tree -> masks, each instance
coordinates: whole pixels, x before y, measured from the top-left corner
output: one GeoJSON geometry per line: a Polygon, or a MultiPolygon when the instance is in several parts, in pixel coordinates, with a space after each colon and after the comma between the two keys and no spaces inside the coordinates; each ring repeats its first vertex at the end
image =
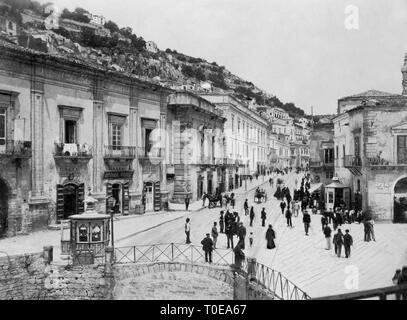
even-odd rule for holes
{"type": "Polygon", "coordinates": [[[129,38],[133,35],[133,31],[132,28],[128,27],[124,27],[126,28],[121,28],[119,31],[119,33],[125,37],[129,38]]]}
{"type": "Polygon", "coordinates": [[[108,29],[112,33],[120,32],[118,31],[120,30],[117,24],[110,20],[109,21],[105,23],[104,27],[108,29]]]}
{"type": "Polygon", "coordinates": [[[64,9],[61,15],[61,18],[64,19],[68,19],[84,23],[88,23],[90,22],[90,18],[86,15],[90,13],[87,10],[77,7],[74,12],[70,12],[68,9],[64,9]]]}

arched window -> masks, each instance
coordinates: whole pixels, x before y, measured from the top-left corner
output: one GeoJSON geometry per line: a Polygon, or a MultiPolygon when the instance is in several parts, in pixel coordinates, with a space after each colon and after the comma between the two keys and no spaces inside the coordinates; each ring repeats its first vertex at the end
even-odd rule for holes
{"type": "Polygon", "coordinates": [[[92,242],[96,242],[101,241],[101,229],[99,225],[95,225],[94,227],[93,225],[92,232],[92,242]]]}
{"type": "Polygon", "coordinates": [[[79,242],[88,242],[88,228],[85,224],[81,224],[79,228],[79,235],[78,233],[79,242]]]}

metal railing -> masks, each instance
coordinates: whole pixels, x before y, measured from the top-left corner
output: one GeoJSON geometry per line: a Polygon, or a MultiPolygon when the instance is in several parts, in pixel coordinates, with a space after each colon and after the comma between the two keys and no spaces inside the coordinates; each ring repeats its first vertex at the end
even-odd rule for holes
{"type": "Polygon", "coordinates": [[[343,160],[344,160],[344,167],[360,167],[362,166],[362,162],[360,156],[356,156],[346,155],[343,160]]]}
{"type": "Polygon", "coordinates": [[[23,141],[9,140],[1,141],[0,139],[0,156],[2,155],[9,156],[27,158],[31,157],[32,153],[32,145],[31,141],[23,141]]]}
{"type": "Polygon", "coordinates": [[[360,291],[352,293],[342,294],[316,298],[312,300],[359,300],[377,298],[380,300],[386,300],[391,297],[397,300],[402,300],[400,299],[407,300],[407,284],[398,285],[380,288],[368,290],[360,291]]]}
{"type": "Polygon", "coordinates": [[[136,147],[128,146],[117,146],[107,145],[109,146],[105,146],[105,158],[125,158],[134,159],[136,156],[136,147]]]}
{"type": "Polygon", "coordinates": [[[57,157],[66,157],[91,158],[92,156],[92,150],[91,148],[86,146],[87,145],[71,144],[59,143],[55,143],[55,147],[54,156],[57,157]],[[69,145],[69,148],[65,147],[69,145]]]}
{"type": "Polygon", "coordinates": [[[245,261],[243,264],[242,269],[249,274],[249,280],[253,281],[262,286],[269,291],[274,293],[277,298],[281,300],[307,300],[311,299],[311,297],[289,280],[282,275],[281,272],[275,270],[269,267],[257,262],[252,266],[245,261]]]}
{"type": "Polygon", "coordinates": [[[138,150],[138,157],[141,158],[161,158],[165,156],[165,149],[163,148],[152,147],[152,148],[143,147],[139,147],[138,150]]]}
{"type": "MultiPolygon", "coordinates": [[[[125,263],[140,263],[163,262],[184,262],[193,264],[198,263],[205,263],[205,254],[201,246],[197,246],[186,244],[179,244],[171,243],[169,244],[143,245],[126,247],[120,247],[122,248],[115,247],[114,254],[114,263],[124,264],[125,263]]],[[[212,253],[212,264],[219,265],[230,265],[234,263],[234,255],[232,250],[224,249],[215,249],[212,253]]]]}

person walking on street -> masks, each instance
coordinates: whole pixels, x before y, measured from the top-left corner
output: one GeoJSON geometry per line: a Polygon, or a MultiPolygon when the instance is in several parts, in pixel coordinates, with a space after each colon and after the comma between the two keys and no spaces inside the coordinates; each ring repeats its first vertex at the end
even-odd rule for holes
{"type": "Polygon", "coordinates": [[[303,220],[305,232],[305,235],[307,236],[310,234],[308,234],[311,221],[311,217],[307,210],[305,210],[303,214],[303,220]]]}
{"type": "Polygon", "coordinates": [[[372,240],[376,242],[374,232],[374,222],[373,218],[368,221],[369,227],[370,236],[372,240]]]}
{"type": "Polygon", "coordinates": [[[253,225],[253,221],[255,217],[254,209],[252,205],[250,212],[250,217],[249,215],[250,219],[250,227],[254,226],[253,225]]]}
{"type": "Polygon", "coordinates": [[[364,241],[366,242],[370,242],[371,238],[370,225],[367,220],[363,220],[364,230],[364,241]]]}
{"type": "Polygon", "coordinates": [[[226,226],[225,232],[227,237],[227,247],[228,249],[231,248],[233,249],[234,248],[233,241],[233,233],[232,222],[229,222],[226,226]]]}
{"type": "Polygon", "coordinates": [[[332,231],[328,224],[326,224],[323,231],[326,241],[326,250],[331,250],[331,233],[332,231]]]}
{"type": "Polygon", "coordinates": [[[245,215],[246,217],[249,213],[248,199],[246,199],[244,203],[244,207],[245,215]]]}
{"type": "Polygon", "coordinates": [[[251,248],[252,247],[254,239],[253,234],[253,232],[250,232],[249,239],[249,243],[251,248]]]}
{"type": "Polygon", "coordinates": [[[217,222],[214,222],[214,224],[211,231],[211,235],[213,240],[213,249],[216,249],[217,238],[218,236],[217,226],[217,222]]]}
{"type": "Polygon", "coordinates": [[[292,229],[292,213],[290,209],[288,207],[285,214],[285,215],[287,222],[287,227],[291,227],[292,229]]]}
{"type": "Polygon", "coordinates": [[[201,241],[201,243],[203,246],[203,250],[205,253],[205,261],[211,263],[212,263],[212,259],[213,243],[212,238],[211,240],[210,235],[211,234],[207,233],[205,238],[201,241]]]}
{"type": "Polygon", "coordinates": [[[275,244],[274,239],[276,239],[276,234],[272,227],[271,223],[268,228],[266,233],[266,237],[265,237],[267,241],[267,249],[272,249],[276,247],[275,244]]]}
{"type": "Polygon", "coordinates": [[[205,207],[205,203],[207,196],[206,192],[204,192],[201,198],[203,200],[202,207],[205,207]]]}
{"type": "Polygon", "coordinates": [[[188,193],[185,198],[185,203],[186,211],[188,211],[188,209],[190,201],[188,193]]]}
{"type": "Polygon", "coordinates": [[[243,262],[245,258],[245,255],[242,249],[242,244],[239,242],[234,249],[232,246],[233,251],[235,255],[235,264],[237,268],[241,268],[242,264],[242,260],[243,262]]]}
{"type": "Polygon", "coordinates": [[[297,217],[298,217],[300,208],[300,204],[299,201],[295,201],[294,203],[293,201],[294,216],[297,217]]]}
{"type": "Polygon", "coordinates": [[[220,229],[220,233],[224,233],[224,215],[223,217],[224,212],[223,209],[220,213],[219,223],[220,229]]]}
{"type": "Polygon", "coordinates": [[[284,213],[284,211],[286,207],[286,203],[283,201],[281,201],[280,206],[282,213],[283,215],[284,213]]]}
{"type": "Polygon", "coordinates": [[[326,224],[327,226],[327,219],[325,214],[323,214],[321,218],[321,222],[322,230],[323,232],[326,224]]]}
{"type": "Polygon", "coordinates": [[[351,247],[353,244],[353,239],[351,235],[349,233],[349,229],[345,230],[345,235],[343,236],[343,240],[345,252],[345,257],[348,258],[349,258],[351,251],[351,247]]]}
{"type": "Polygon", "coordinates": [[[239,225],[238,230],[238,234],[237,234],[239,239],[239,243],[241,243],[241,247],[244,251],[245,247],[245,246],[246,228],[244,226],[242,222],[240,222],[239,225]]]}
{"type": "Polygon", "coordinates": [[[343,235],[340,228],[339,230],[338,228],[338,232],[334,235],[333,241],[335,250],[335,254],[339,257],[341,256],[341,252],[343,243],[343,235]]]}
{"type": "Polygon", "coordinates": [[[261,212],[262,227],[265,227],[265,223],[267,214],[266,214],[264,206],[261,212]]]}
{"type": "Polygon", "coordinates": [[[186,220],[185,226],[186,240],[186,244],[190,244],[191,243],[190,239],[190,235],[191,225],[190,220],[188,217],[186,220]]]}

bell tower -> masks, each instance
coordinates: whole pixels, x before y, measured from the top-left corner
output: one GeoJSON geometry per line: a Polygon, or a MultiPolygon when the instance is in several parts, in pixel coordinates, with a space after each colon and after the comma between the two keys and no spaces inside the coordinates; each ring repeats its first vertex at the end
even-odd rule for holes
{"type": "Polygon", "coordinates": [[[407,95],[407,53],[405,53],[404,61],[403,66],[401,70],[402,74],[402,86],[403,88],[402,95],[407,95]]]}

